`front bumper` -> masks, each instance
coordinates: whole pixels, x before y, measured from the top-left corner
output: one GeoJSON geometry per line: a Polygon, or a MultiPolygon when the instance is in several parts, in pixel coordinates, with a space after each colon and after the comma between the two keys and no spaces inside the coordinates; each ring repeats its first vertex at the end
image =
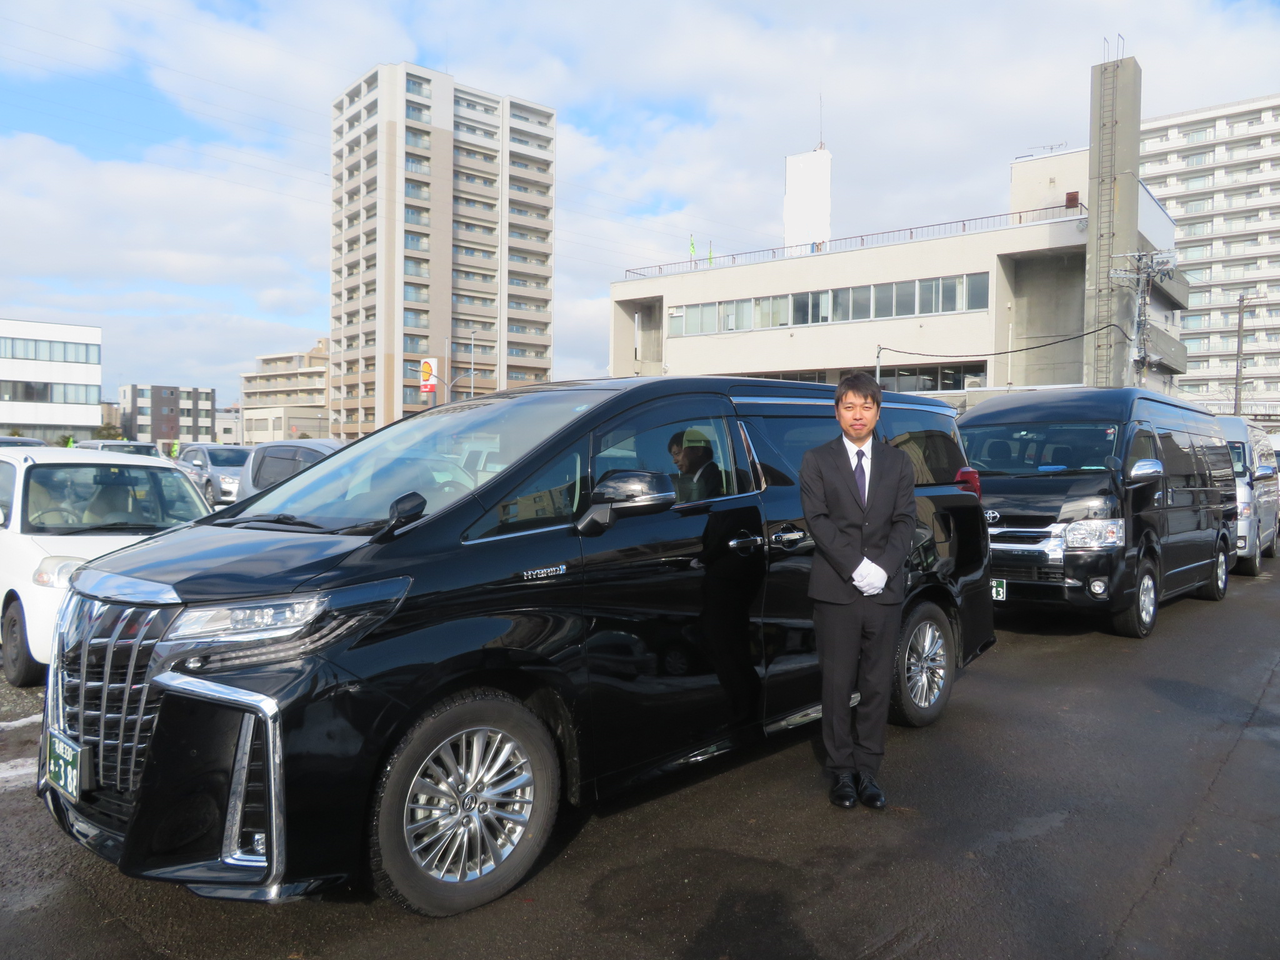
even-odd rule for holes
{"type": "Polygon", "coordinates": [[[1005,599],[996,601],[997,607],[1027,604],[1052,604],[1108,613],[1124,610],[1133,602],[1134,572],[1127,560],[1128,549],[1122,546],[1085,549],[1066,549],[1062,543],[1060,530],[1050,527],[1040,539],[1022,536],[1022,542],[997,542],[995,536],[1006,532],[992,530],[991,578],[1005,581],[1005,599]]]}
{"type": "Polygon", "coordinates": [[[219,496],[218,498],[220,502],[233,502],[238,498],[240,483],[238,479],[229,479],[227,480],[214,480],[215,485],[219,491],[219,496]]]}

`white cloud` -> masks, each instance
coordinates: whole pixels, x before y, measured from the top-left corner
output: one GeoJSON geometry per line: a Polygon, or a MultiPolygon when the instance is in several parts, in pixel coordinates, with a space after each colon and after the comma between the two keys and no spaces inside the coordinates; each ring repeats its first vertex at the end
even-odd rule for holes
{"type": "MultiPolygon", "coordinates": [[[[813,147],[819,136],[818,96],[824,101],[822,135],[835,157],[834,228],[839,236],[999,212],[1007,204],[1007,161],[1044,144],[1086,145],[1089,67],[1103,57],[1102,37],[1122,33],[1144,69],[1144,112],[1150,115],[1276,92],[1280,13],[1267,3],[1196,0],[1073,0],[1057,4],[921,2],[902,6],[823,1],[792,9],[762,2],[642,2],[612,7],[572,0],[527,4],[446,0],[405,5],[383,0],[352,6],[333,0],[263,2],[248,20],[190,0],[54,0],[36,5],[0,0],[0,14],[42,29],[8,26],[6,39],[38,62],[40,53],[77,61],[86,76],[142,63],[157,91],[226,131],[226,144],[157,143],[144,164],[93,160],[37,137],[0,137],[0,210],[21,229],[0,232],[0,277],[41,279],[20,303],[28,313],[58,309],[50,284],[76,296],[129,278],[128,298],[150,284],[162,296],[186,285],[200,304],[143,310],[139,337],[176,345],[184,329],[173,316],[248,322],[250,311],[266,326],[237,328],[247,339],[325,327],[328,276],[327,182],[329,102],[372,64],[415,58],[479,87],[519,94],[559,108],[555,372],[562,377],[604,372],[609,285],[627,267],[685,258],[693,232],[700,256],[780,243],[783,156],[813,147]],[[146,322],[172,325],[151,339],[146,322]]],[[[260,349],[249,339],[239,345],[247,359],[260,349]]]]}

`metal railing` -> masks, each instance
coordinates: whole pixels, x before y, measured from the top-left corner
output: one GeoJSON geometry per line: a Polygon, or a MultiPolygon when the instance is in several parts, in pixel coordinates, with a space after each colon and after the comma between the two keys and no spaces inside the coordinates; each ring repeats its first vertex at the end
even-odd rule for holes
{"type": "Polygon", "coordinates": [[[654,266],[628,269],[623,276],[630,279],[689,273],[699,270],[751,264],[798,257],[840,252],[1003,229],[1029,224],[1086,217],[1088,212],[1084,203],[1074,207],[1057,206],[984,217],[933,224],[844,238],[818,243],[801,244],[698,259],[692,259],[654,266]]]}

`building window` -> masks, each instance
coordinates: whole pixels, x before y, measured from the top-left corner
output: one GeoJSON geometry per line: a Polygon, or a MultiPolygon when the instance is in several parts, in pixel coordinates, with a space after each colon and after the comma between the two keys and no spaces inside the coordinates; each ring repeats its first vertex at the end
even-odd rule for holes
{"type": "Polygon", "coordinates": [[[404,353],[424,354],[429,351],[429,339],[424,336],[416,336],[404,335],[404,353]]]}
{"type": "Polygon", "coordinates": [[[0,337],[0,359],[17,359],[96,364],[100,364],[100,346],[96,344],[41,340],[21,338],[0,337]]]}
{"type": "Polygon", "coordinates": [[[5,380],[0,382],[0,400],[18,402],[86,404],[100,404],[100,387],[96,385],[52,383],[28,381],[13,381],[5,380]]]}

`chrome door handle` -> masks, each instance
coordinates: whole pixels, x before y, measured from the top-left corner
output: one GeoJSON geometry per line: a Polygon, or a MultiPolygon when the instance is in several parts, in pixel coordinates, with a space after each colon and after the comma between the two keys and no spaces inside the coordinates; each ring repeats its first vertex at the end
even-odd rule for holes
{"type": "Polygon", "coordinates": [[[802,542],[807,536],[806,532],[799,530],[778,531],[772,535],[772,541],[775,545],[786,546],[791,546],[802,542]]]}
{"type": "Polygon", "coordinates": [[[764,537],[760,536],[747,536],[733,539],[728,542],[728,547],[735,550],[752,548],[764,545],[765,541],[764,537]]]}

